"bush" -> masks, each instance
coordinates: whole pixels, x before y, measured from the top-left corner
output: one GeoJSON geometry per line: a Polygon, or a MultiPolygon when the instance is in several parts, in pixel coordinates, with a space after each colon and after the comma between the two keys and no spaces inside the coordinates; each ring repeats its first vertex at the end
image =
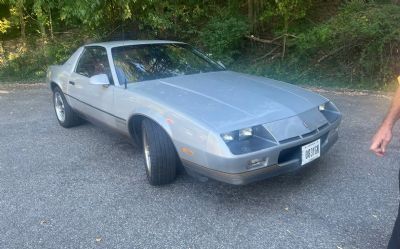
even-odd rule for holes
{"type": "Polygon", "coordinates": [[[398,66],[400,63],[400,6],[389,4],[373,4],[358,0],[349,2],[343,6],[338,15],[334,17],[326,23],[318,26],[300,35],[296,43],[297,47],[293,57],[296,57],[296,61],[308,66],[312,70],[308,70],[309,74],[318,71],[322,72],[326,75],[330,75],[354,84],[360,83],[375,88],[382,88],[395,78],[396,74],[400,73],[398,66]]]}
{"type": "Polygon", "coordinates": [[[246,35],[249,29],[249,25],[244,19],[232,16],[217,16],[212,18],[201,32],[200,37],[203,43],[212,54],[212,57],[218,60],[220,60],[227,64],[231,63],[236,55],[240,54],[239,48],[244,35],[246,35]]]}
{"type": "MultiPolygon", "coordinates": [[[[28,43],[30,44],[23,49],[15,51],[10,51],[8,52],[6,61],[0,67],[0,81],[37,81],[42,80],[45,78],[48,66],[55,64],[60,64],[67,60],[73,51],[79,46],[79,42],[68,39],[64,40],[59,40],[39,45],[34,42],[28,43]]],[[[43,42],[37,41],[39,43],[43,42]]]]}

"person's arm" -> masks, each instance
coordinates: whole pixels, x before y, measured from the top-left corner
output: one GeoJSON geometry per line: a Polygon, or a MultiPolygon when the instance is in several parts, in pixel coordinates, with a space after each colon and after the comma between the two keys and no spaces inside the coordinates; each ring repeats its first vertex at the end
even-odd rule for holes
{"type": "MultiPolygon", "coordinates": [[[[390,109],[380,127],[372,139],[372,143],[370,149],[372,151],[378,156],[384,156],[386,149],[392,138],[392,130],[396,122],[400,117],[400,88],[399,86],[392,101],[390,109]]],[[[400,85],[400,75],[398,79],[400,85]]]]}

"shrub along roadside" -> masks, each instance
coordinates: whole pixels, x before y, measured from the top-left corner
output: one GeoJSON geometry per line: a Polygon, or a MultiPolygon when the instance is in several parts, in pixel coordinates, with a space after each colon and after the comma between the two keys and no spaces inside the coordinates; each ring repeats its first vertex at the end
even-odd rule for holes
{"type": "Polygon", "coordinates": [[[200,35],[202,42],[209,52],[211,53],[212,57],[218,60],[221,60],[228,65],[234,62],[234,58],[238,57],[241,53],[239,49],[242,41],[243,37],[248,34],[249,26],[247,22],[243,18],[231,16],[219,16],[212,18],[206,26],[202,31],[200,35]]]}
{"type": "MultiPolygon", "coordinates": [[[[221,9],[220,13],[209,15],[209,19],[205,18],[206,14],[200,11],[196,20],[185,19],[186,31],[181,31],[175,28],[174,32],[167,32],[170,36],[176,34],[176,39],[181,41],[180,37],[189,37],[187,41],[201,47],[212,55],[214,59],[221,60],[232,69],[261,75],[298,84],[334,86],[354,88],[383,89],[394,87],[395,78],[400,72],[400,5],[368,3],[361,0],[352,0],[343,5],[336,15],[322,23],[292,23],[288,32],[293,34],[288,42],[288,50],[284,58],[281,58],[279,45],[257,44],[243,37],[250,35],[251,26],[246,18],[231,9],[221,9]],[[276,52],[269,54],[272,49],[276,52]],[[201,24],[197,20],[204,20],[201,24]]],[[[86,38],[84,34],[75,31],[73,36],[59,36],[47,42],[39,41],[28,41],[23,53],[6,53],[5,63],[1,63],[1,45],[0,48],[0,81],[36,81],[44,78],[48,65],[61,63],[69,56],[74,49],[83,44],[86,38]]],[[[280,30],[269,30],[273,34],[283,35],[280,30]]],[[[174,37],[158,37],[161,39],[166,38],[175,39],[174,37]]],[[[154,36],[145,36],[142,38],[154,38],[154,36]]],[[[92,38],[95,34],[89,34],[92,38]]]]}
{"type": "Polygon", "coordinates": [[[17,51],[12,49],[5,55],[7,62],[0,65],[0,82],[39,82],[44,80],[49,65],[60,64],[67,60],[74,50],[83,42],[69,36],[62,36],[64,37],[50,41],[33,41],[26,43],[30,45],[23,45],[19,42],[17,51]]]}
{"type": "Polygon", "coordinates": [[[391,4],[369,4],[362,1],[353,1],[346,4],[340,9],[338,14],[325,23],[320,24],[299,34],[292,44],[289,56],[283,60],[274,60],[270,58],[260,62],[254,63],[249,67],[244,68],[239,64],[236,69],[284,80],[295,83],[336,86],[352,88],[385,89],[396,87],[395,79],[400,72],[400,6],[391,4]]]}

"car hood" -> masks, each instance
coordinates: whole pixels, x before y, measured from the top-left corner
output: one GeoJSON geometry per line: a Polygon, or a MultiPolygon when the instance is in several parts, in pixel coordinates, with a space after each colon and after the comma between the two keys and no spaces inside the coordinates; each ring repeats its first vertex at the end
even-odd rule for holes
{"type": "Polygon", "coordinates": [[[144,95],[151,99],[160,103],[165,106],[184,114],[195,120],[200,121],[220,131],[227,131],[231,129],[240,128],[271,122],[291,117],[311,109],[328,100],[319,95],[290,84],[285,83],[266,78],[253,76],[229,71],[214,72],[182,76],[144,82],[138,90],[144,95]]]}

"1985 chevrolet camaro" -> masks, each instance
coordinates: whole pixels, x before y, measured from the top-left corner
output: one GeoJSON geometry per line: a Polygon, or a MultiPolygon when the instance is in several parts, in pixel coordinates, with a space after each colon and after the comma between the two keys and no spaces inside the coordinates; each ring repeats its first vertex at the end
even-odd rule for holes
{"type": "Polygon", "coordinates": [[[265,78],[238,73],[226,70],[222,64],[213,61],[194,48],[184,43],[168,41],[121,41],[91,44],[81,47],[62,65],[50,67],[47,76],[53,95],[55,113],[60,125],[67,128],[80,124],[83,119],[102,124],[130,137],[143,149],[145,168],[150,184],[159,185],[170,183],[176,178],[177,168],[183,165],[189,174],[204,179],[210,178],[232,184],[244,184],[274,176],[302,168],[325,153],[338,140],[338,127],[341,121],[341,114],[333,103],[321,96],[293,85],[265,78]]]}

